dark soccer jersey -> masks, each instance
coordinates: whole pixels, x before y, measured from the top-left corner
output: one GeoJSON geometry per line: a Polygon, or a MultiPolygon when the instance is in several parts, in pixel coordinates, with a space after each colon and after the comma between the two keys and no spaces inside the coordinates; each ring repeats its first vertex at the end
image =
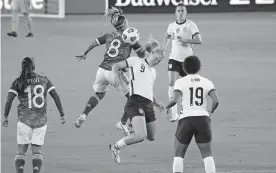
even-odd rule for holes
{"type": "Polygon", "coordinates": [[[23,89],[21,89],[22,85],[22,83],[18,77],[12,84],[10,88],[9,92],[15,93],[18,97],[19,102],[17,112],[18,110],[18,117],[19,121],[33,128],[44,126],[47,122],[46,107],[47,109],[47,93],[51,91],[51,90],[55,88],[51,82],[47,77],[38,75],[39,74],[33,74],[27,78],[27,86],[23,89]]]}
{"type": "Polygon", "coordinates": [[[100,67],[106,70],[112,70],[112,65],[119,62],[128,59],[131,54],[132,49],[137,52],[138,51],[143,48],[141,46],[138,42],[136,44],[132,45],[126,43],[122,40],[121,33],[117,32],[111,32],[113,33],[108,33],[98,38],[97,39],[98,44],[101,45],[106,44],[106,51],[104,55],[104,59],[102,63],[101,62],[100,67]]]}

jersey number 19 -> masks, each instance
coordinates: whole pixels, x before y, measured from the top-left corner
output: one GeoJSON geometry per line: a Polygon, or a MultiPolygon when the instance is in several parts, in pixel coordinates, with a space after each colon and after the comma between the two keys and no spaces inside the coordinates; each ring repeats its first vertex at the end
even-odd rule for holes
{"type": "Polygon", "coordinates": [[[190,92],[190,106],[194,106],[192,105],[196,104],[194,105],[199,106],[203,105],[203,88],[201,87],[195,88],[191,87],[189,88],[190,92]]]}
{"type": "Polygon", "coordinates": [[[32,103],[36,108],[41,108],[43,107],[45,103],[44,92],[45,90],[43,86],[41,85],[37,85],[34,87],[29,86],[24,90],[26,94],[27,92],[28,94],[28,106],[31,110],[32,107],[32,103]],[[41,103],[37,103],[37,99],[40,98],[41,98],[41,103]],[[32,90],[34,94],[34,95],[33,99],[32,97],[32,90]]]}

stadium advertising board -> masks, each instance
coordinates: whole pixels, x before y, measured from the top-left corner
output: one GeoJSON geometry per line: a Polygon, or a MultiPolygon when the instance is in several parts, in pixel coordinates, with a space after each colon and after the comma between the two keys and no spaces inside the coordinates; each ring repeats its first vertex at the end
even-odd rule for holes
{"type": "MultiPolygon", "coordinates": [[[[45,9],[45,4],[44,0],[31,0],[31,5],[32,11],[35,11],[33,12],[38,11],[36,12],[43,11],[44,13],[45,9]]],[[[10,12],[12,7],[11,4],[11,0],[0,0],[1,13],[4,14],[10,12]]]]}
{"type": "MultiPolygon", "coordinates": [[[[184,4],[187,6],[188,12],[232,12],[253,11],[276,11],[276,0],[183,0],[184,4]]],[[[106,0],[106,7],[114,6],[122,8],[126,13],[169,13],[173,12],[175,7],[181,0],[106,0]]]]}

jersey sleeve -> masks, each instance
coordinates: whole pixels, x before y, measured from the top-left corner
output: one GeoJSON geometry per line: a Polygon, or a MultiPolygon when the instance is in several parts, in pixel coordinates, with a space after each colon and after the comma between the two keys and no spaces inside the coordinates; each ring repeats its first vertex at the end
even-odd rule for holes
{"type": "Polygon", "coordinates": [[[131,57],[125,60],[126,64],[126,68],[128,68],[132,67],[136,64],[137,64],[140,59],[139,57],[131,57]]]}
{"type": "Polygon", "coordinates": [[[208,96],[211,91],[215,91],[216,89],[213,83],[214,82],[208,81],[207,84],[207,90],[208,96]]]}
{"type": "Polygon", "coordinates": [[[171,28],[171,24],[170,24],[167,29],[167,35],[171,36],[173,31],[172,26],[171,28]]]}
{"type": "Polygon", "coordinates": [[[138,42],[135,43],[135,44],[131,46],[134,51],[137,52],[141,50],[142,48],[141,44],[138,42]]]}
{"type": "Polygon", "coordinates": [[[18,79],[14,80],[10,87],[10,88],[8,92],[13,93],[17,95],[18,95],[19,90],[18,92],[19,88],[18,87],[18,80],[16,80],[18,79]]]}
{"type": "Polygon", "coordinates": [[[182,93],[182,89],[180,80],[177,80],[174,85],[174,91],[178,91],[182,93]]]}
{"type": "Polygon", "coordinates": [[[51,90],[55,89],[55,87],[49,79],[47,77],[47,83],[46,88],[47,86],[46,90],[47,88],[47,92],[48,94],[51,90]]]}
{"type": "Polygon", "coordinates": [[[106,43],[107,34],[104,34],[104,35],[97,38],[96,41],[98,44],[98,45],[102,45],[106,43]]]}
{"type": "Polygon", "coordinates": [[[190,29],[192,33],[192,37],[193,39],[196,35],[200,34],[199,30],[197,26],[193,21],[190,26],[190,29]]]}

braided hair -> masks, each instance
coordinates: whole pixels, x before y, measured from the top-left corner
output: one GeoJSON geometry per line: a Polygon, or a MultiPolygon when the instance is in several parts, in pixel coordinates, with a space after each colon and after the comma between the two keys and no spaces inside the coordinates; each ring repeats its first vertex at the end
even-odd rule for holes
{"type": "Polygon", "coordinates": [[[22,61],[21,66],[22,69],[21,73],[19,77],[20,91],[23,91],[27,86],[27,80],[31,75],[35,69],[34,59],[30,57],[25,57],[22,61]]]}
{"type": "Polygon", "coordinates": [[[110,21],[113,26],[117,29],[121,29],[120,28],[125,21],[126,23],[126,18],[123,14],[123,13],[122,9],[117,8],[113,7],[110,8],[112,9],[108,9],[105,14],[105,17],[108,17],[106,18],[110,17],[110,21]]]}

